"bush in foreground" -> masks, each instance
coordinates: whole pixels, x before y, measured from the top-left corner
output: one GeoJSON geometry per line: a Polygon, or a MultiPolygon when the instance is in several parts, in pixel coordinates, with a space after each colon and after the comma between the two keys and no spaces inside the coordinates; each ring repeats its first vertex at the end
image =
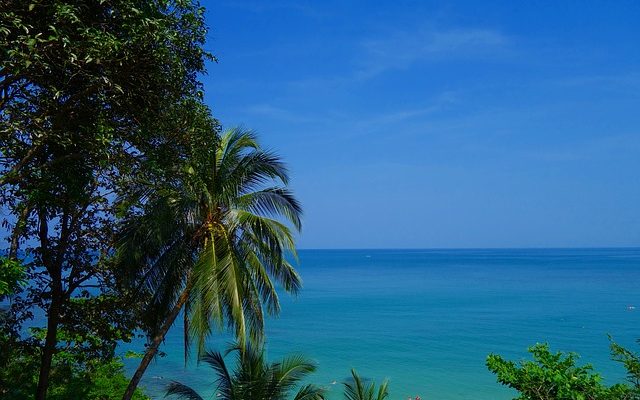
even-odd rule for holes
{"type": "Polygon", "coordinates": [[[612,342],[611,349],[614,360],[622,362],[629,373],[629,379],[633,386],[621,383],[610,386],[603,385],[601,376],[594,372],[590,364],[580,366],[576,365],[577,355],[573,353],[551,352],[547,344],[537,344],[528,349],[533,356],[533,361],[522,361],[518,363],[506,360],[498,355],[492,354],[487,357],[487,366],[490,371],[497,375],[497,380],[502,384],[517,390],[519,394],[516,400],[640,400],[639,382],[640,364],[638,356],[616,344],[612,342]]]}
{"type": "MultiPolygon", "coordinates": [[[[80,361],[76,353],[72,351],[62,350],[55,354],[53,359],[50,385],[47,396],[47,400],[65,400],[72,399],[95,400],[120,400],[128,383],[121,360],[115,357],[103,359],[95,358],[80,361]]],[[[4,400],[26,400],[34,398],[38,381],[38,367],[40,363],[40,354],[31,347],[21,344],[5,336],[0,339],[0,397],[4,400]]],[[[139,400],[146,400],[151,399],[138,389],[132,399],[139,400]]]]}

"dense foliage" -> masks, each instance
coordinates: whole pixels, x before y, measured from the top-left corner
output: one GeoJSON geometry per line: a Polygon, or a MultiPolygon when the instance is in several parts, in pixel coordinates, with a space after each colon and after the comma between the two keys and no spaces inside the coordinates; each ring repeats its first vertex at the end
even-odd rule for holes
{"type": "MultiPolygon", "coordinates": [[[[48,393],[48,399],[62,400],[73,399],[100,400],[119,400],[127,387],[128,381],[124,375],[122,362],[116,358],[105,360],[83,356],[67,342],[65,346],[53,356],[48,393]]],[[[14,341],[5,336],[0,338],[0,361],[4,367],[0,371],[0,398],[8,400],[22,400],[32,398],[37,386],[40,358],[36,348],[14,341]]],[[[137,400],[149,399],[138,390],[133,398],[137,400]]]]}
{"type": "MultiPolygon", "coordinates": [[[[630,398],[634,400],[640,400],[640,355],[629,350],[612,341],[611,344],[611,352],[613,360],[622,363],[627,372],[627,378],[628,382],[631,386],[630,393],[630,398]]],[[[640,343],[639,339],[638,343],[640,343]]]]}
{"type": "Polygon", "coordinates": [[[23,344],[34,346],[41,355],[36,398],[45,399],[56,352],[61,350],[58,340],[59,332],[75,336],[84,348],[108,363],[118,340],[129,340],[138,323],[128,291],[118,286],[110,260],[118,215],[136,206],[131,188],[154,187],[168,179],[176,161],[186,158],[194,132],[201,134],[205,125],[209,135],[215,135],[217,125],[202,102],[198,74],[204,72],[204,62],[212,57],[202,49],[206,33],[202,8],[189,0],[53,0],[41,1],[1,0],[0,8],[0,207],[10,215],[3,223],[9,247],[7,259],[25,266],[29,284],[25,291],[16,286],[10,312],[3,316],[3,332],[17,341],[23,323],[32,319],[38,308],[48,317],[43,337],[28,337],[23,344]]]}
{"type": "Polygon", "coordinates": [[[591,365],[576,366],[577,355],[573,353],[565,354],[561,352],[552,353],[547,344],[538,344],[529,348],[534,361],[523,361],[519,363],[506,360],[500,356],[493,354],[488,356],[487,365],[490,371],[495,373],[499,382],[518,391],[519,395],[515,400],[635,400],[639,399],[638,382],[638,373],[640,365],[638,356],[616,344],[612,343],[611,348],[614,359],[623,362],[630,375],[630,380],[634,385],[633,387],[620,383],[610,386],[603,385],[601,376],[593,372],[591,365]]]}

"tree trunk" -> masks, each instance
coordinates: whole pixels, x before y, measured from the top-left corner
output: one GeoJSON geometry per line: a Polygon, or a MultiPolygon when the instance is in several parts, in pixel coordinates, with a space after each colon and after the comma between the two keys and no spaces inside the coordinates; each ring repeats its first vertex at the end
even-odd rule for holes
{"type": "Polygon", "coordinates": [[[61,309],[62,295],[59,285],[55,284],[52,290],[52,300],[49,309],[45,342],[42,353],[38,384],[36,393],[35,400],[45,400],[48,387],[48,381],[50,373],[53,355],[55,351],[57,343],[57,330],[59,322],[61,309]]]}
{"type": "Polygon", "coordinates": [[[18,254],[20,238],[24,232],[24,229],[27,222],[27,218],[29,217],[30,210],[29,206],[24,206],[24,207],[18,219],[17,220],[11,236],[10,247],[8,258],[14,260],[18,259],[18,254]]]}
{"type": "Polygon", "coordinates": [[[61,264],[53,265],[50,250],[50,242],[48,236],[48,216],[44,210],[39,210],[39,237],[40,241],[42,262],[49,273],[51,278],[51,301],[47,315],[47,329],[44,346],[42,350],[42,355],[37,388],[35,396],[35,400],[45,400],[48,388],[52,359],[56,349],[57,341],[57,331],[62,310],[63,297],[62,274],[61,264]]]}
{"type": "Polygon", "coordinates": [[[148,366],[157,353],[159,346],[164,339],[168,331],[173,324],[183,306],[186,302],[189,292],[189,284],[187,286],[180,296],[177,302],[158,332],[153,338],[142,359],[139,366],[131,379],[129,384],[123,396],[122,400],[130,400],[132,397],[142,377],[148,366]]]}

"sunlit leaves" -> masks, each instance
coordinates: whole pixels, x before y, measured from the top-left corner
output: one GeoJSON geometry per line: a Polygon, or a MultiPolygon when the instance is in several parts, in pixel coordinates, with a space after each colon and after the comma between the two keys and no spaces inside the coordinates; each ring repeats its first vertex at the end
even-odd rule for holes
{"type": "Polygon", "coordinates": [[[564,354],[560,352],[552,353],[547,344],[537,344],[528,349],[533,357],[533,361],[522,361],[518,363],[506,360],[498,355],[492,354],[487,357],[487,365],[490,371],[496,374],[498,382],[517,390],[519,394],[517,400],[628,400],[635,399],[629,388],[623,385],[616,385],[608,387],[602,383],[602,378],[594,372],[590,365],[576,366],[577,355],[573,353],[564,354]]]}

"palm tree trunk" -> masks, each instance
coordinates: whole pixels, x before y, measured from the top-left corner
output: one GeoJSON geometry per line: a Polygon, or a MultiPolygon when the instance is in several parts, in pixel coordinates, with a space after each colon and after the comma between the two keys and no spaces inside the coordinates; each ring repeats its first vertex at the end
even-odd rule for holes
{"type": "Polygon", "coordinates": [[[187,300],[189,292],[189,285],[187,285],[162,326],[157,334],[153,338],[142,359],[139,366],[131,379],[127,388],[123,396],[122,400],[130,400],[132,397],[142,377],[148,366],[157,353],[159,346],[164,339],[168,331],[173,324],[187,300]]]}

